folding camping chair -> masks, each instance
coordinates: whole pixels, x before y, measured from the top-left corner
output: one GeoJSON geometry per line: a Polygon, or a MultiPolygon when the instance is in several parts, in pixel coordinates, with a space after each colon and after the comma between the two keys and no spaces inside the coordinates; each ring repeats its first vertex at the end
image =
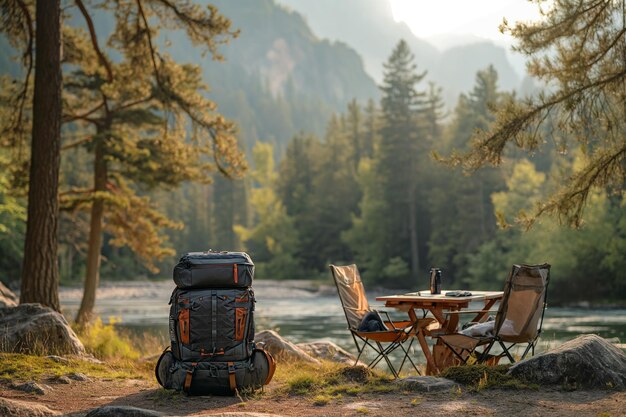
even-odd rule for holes
{"type": "Polygon", "coordinates": [[[472,334],[471,327],[458,333],[438,336],[441,340],[463,364],[482,363],[487,362],[498,363],[499,359],[505,356],[514,364],[515,359],[511,353],[511,349],[518,344],[528,344],[520,359],[524,359],[530,351],[533,355],[541,330],[546,306],[547,292],[550,274],[550,264],[541,265],[514,265],[505,284],[503,297],[496,315],[492,332],[481,335],[472,334]],[[489,354],[494,345],[499,345],[503,352],[496,355],[489,354]]]}
{"type": "Polygon", "coordinates": [[[351,333],[358,352],[355,364],[356,365],[366,349],[370,347],[375,353],[375,357],[367,366],[374,367],[382,360],[384,360],[394,376],[398,377],[407,359],[419,375],[421,373],[409,355],[410,349],[416,335],[424,327],[431,323],[433,319],[421,319],[416,323],[409,321],[392,321],[387,312],[380,312],[370,309],[357,266],[353,264],[348,266],[340,266],[330,265],[330,269],[334,279],[342,306],[348,323],[348,328],[351,333]],[[358,329],[367,313],[382,314],[386,314],[386,320],[381,319],[385,330],[371,331],[363,331],[358,329]],[[399,369],[395,368],[388,356],[399,347],[404,353],[399,369]],[[402,345],[409,340],[407,349],[402,345]]]}

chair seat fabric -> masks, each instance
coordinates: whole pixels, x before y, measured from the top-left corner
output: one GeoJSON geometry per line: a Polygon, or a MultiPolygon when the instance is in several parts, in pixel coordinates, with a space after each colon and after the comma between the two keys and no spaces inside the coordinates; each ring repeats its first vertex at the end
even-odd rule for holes
{"type": "Polygon", "coordinates": [[[356,364],[366,350],[372,350],[376,356],[367,366],[372,367],[383,361],[385,362],[394,376],[398,378],[405,362],[409,362],[419,375],[419,370],[409,355],[411,346],[417,333],[421,329],[422,321],[416,324],[410,321],[391,321],[387,313],[388,320],[383,320],[380,316],[380,312],[370,309],[359,273],[356,265],[341,266],[329,265],[348,324],[348,328],[354,340],[358,353],[355,363],[356,364]],[[403,352],[404,356],[398,369],[394,366],[389,355],[396,350],[403,352]],[[402,346],[406,341],[408,348],[402,346]],[[376,329],[376,331],[366,331],[369,329],[376,329]]]}
{"type": "Polygon", "coordinates": [[[497,313],[495,321],[480,323],[453,334],[441,335],[440,338],[457,357],[464,361],[472,354],[477,347],[487,345],[478,357],[487,358],[493,355],[487,355],[492,346],[496,343],[502,348],[502,353],[498,357],[506,356],[512,363],[516,360],[509,350],[517,344],[524,342],[527,346],[521,358],[522,360],[531,349],[533,353],[536,342],[540,334],[545,310],[550,272],[550,264],[540,265],[514,265],[505,283],[504,294],[497,313]],[[505,343],[512,344],[507,347],[505,343]]]}

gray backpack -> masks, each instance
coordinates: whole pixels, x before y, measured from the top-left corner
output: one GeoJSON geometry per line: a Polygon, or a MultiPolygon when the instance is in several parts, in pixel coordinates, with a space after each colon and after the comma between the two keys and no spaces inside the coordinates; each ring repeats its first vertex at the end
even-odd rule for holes
{"type": "Polygon", "coordinates": [[[275,362],[269,353],[254,345],[254,293],[251,287],[254,273],[254,265],[249,256],[242,252],[210,252],[194,252],[184,255],[174,269],[174,280],[177,286],[174,290],[170,299],[169,333],[171,345],[161,356],[156,367],[156,378],[164,388],[180,390],[193,395],[233,395],[237,390],[260,388],[271,380],[275,367],[275,362]]]}

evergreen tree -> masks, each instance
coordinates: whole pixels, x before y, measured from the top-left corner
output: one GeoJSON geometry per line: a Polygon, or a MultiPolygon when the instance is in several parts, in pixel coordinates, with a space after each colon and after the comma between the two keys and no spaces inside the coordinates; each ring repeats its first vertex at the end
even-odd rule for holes
{"type": "MultiPolygon", "coordinates": [[[[459,170],[451,170],[447,167],[437,167],[436,183],[429,195],[430,216],[433,230],[429,240],[429,258],[432,264],[444,268],[446,275],[454,279],[450,284],[462,285],[467,273],[468,256],[475,252],[486,241],[494,237],[496,224],[490,195],[504,186],[500,172],[492,168],[481,171],[465,177],[459,170]]],[[[477,73],[475,86],[469,95],[461,95],[448,131],[445,147],[464,150],[469,148],[471,134],[475,129],[488,126],[494,118],[492,110],[502,102],[504,95],[497,90],[497,73],[491,65],[486,69],[477,73]]]]}
{"type": "Polygon", "coordinates": [[[253,160],[255,168],[251,174],[254,185],[251,191],[250,201],[254,212],[254,226],[249,228],[239,224],[234,227],[235,231],[247,250],[253,257],[257,266],[257,274],[262,278],[282,279],[307,278],[307,274],[303,270],[296,253],[299,247],[298,232],[293,219],[287,213],[285,208],[277,196],[274,190],[276,179],[272,145],[259,142],[253,149],[253,160]]]}
{"type": "MultiPolygon", "coordinates": [[[[2,133],[8,143],[23,149],[23,142],[31,127],[31,137],[28,190],[28,205],[20,297],[21,303],[36,302],[60,311],[58,293],[59,273],[57,260],[59,203],[58,198],[60,158],[61,104],[62,81],[61,74],[61,9],[59,0],[39,0],[35,2],[26,0],[15,0],[2,3],[2,32],[8,35],[10,44],[22,52],[22,62],[25,68],[25,77],[12,101],[15,106],[13,114],[3,124],[2,133]],[[34,68],[34,88],[32,92],[32,127],[28,123],[26,111],[31,89],[31,74],[34,68]]],[[[16,162],[28,161],[23,157],[16,162]]]]}
{"type": "Polygon", "coordinates": [[[124,1],[111,5],[117,26],[108,43],[121,54],[121,62],[114,63],[100,47],[90,12],[80,0],[76,4],[89,29],[89,36],[86,40],[83,31],[69,28],[66,39],[68,60],[79,68],[71,74],[67,84],[66,119],[84,126],[92,132],[85,145],[94,155],[94,173],[93,188],[84,195],[79,194],[69,199],[68,204],[76,207],[86,203],[91,205],[90,228],[84,296],[77,317],[78,324],[89,321],[94,304],[99,277],[103,229],[106,213],[106,225],[115,238],[110,242],[117,246],[127,246],[144,259],[149,267],[155,268],[153,261],[173,252],[163,247],[164,236],[159,235],[159,228],[176,226],[153,207],[148,198],[137,195],[134,184],[140,184],[149,189],[158,186],[174,186],[188,180],[210,180],[205,173],[216,169],[225,175],[236,175],[244,166],[233,135],[233,125],[214,112],[217,106],[202,95],[204,89],[198,67],[177,64],[167,56],[159,53],[155,40],[161,26],[186,31],[191,40],[219,58],[216,47],[231,35],[229,21],[211,7],[206,11],[193,4],[179,4],[172,2],[124,1]],[[205,156],[212,158],[214,164],[207,164],[205,156]]]}
{"type": "Polygon", "coordinates": [[[356,252],[359,263],[369,265],[370,269],[365,271],[366,276],[387,279],[388,284],[397,285],[410,276],[416,282],[420,266],[420,237],[417,229],[418,203],[417,181],[419,160],[425,155],[426,146],[420,120],[423,103],[424,93],[416,91],[416,86],[426,75],[417,73],[414,58],[405,41],[400,41],[385,64],[385,76],[381,89],[383,93],[380,135],[381,139],[373,161],[374,182],[367,187],[380,193],[377,198],[382,200],[382,204],[372,202],[371,190],[364,190],[364,200],[361,206],[362,218],[355,221],[354,230],[345,235],[356,252]],[[380,241],[375,253],[370,253],[370,245],[359,241],[367,232],[358,228],[368,228],[372,234],[366,238],[380,241]]]}
{"type": "Polygon", "coordinates": [[[372,158],[379,141],[378,133],[380,129],[379,111],[373,99],[369,99],[365,108],[363,132],[363,144],[362,148],[363,152],[363,157],[372,158]]]}
{"type": "Polygon", "coordinates": [[[586,162],[566,180],[561,181],[562,185],[549,201],[538,209],[526,220],[531,224],[535,217],[545,213],[553,213],[563,217],[569,224],[580,225],[584,206],[592,187],[610,186],[623,193],[624,187],[626,151],[626,52],[626,10],[624,1],[556,0],[542,12],[542,19],[535,22],[518,22],[512,27],[505,21],[501,29],[515,37],[518,42],[516,49],[532,58],[528,67],[529,74],[554,88],[524,101],[517,101],[511,98],[499,106],[496,120],[493,125],[484,128],[474,136],[475,143],[471,152],[456,159],[467,167],[473,169],[488,163],[499,164],[507,144],[512,143],[521,148],[532,152],[548,143],[547,137],[560,130],[586,152],[586,162]],[[558,120],[554,125],[548,124],[550,114],[558,120]]]}

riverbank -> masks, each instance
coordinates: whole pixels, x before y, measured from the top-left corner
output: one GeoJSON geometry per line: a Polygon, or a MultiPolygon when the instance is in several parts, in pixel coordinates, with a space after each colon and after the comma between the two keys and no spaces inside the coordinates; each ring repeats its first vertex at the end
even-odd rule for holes
{"type": "Polygon", "coordinates": [[[626,407],[626,393],[607,390],[580,390],[570,391],[558,388],[518,387],[514,389],[504,389],[483,384],[483,388],[465,385],[436,392],[420,392],[400,385],[377,373],[373,382],[352,381],[326,377],[325,383],[319,377],[334,372],[345,375],[346,366],[326,364],[321,368],[302,365],[280,366],[274,380],[262,391],[247,396],[221,397],[190,397],[160,388],[150,373],[155,361],[93,363],[76,359],[66,363],[60,363],[50,359],[3,354],[0,358],[0,398],[45,406],[59,415],[74,416],[85,416],[89,411],[102,406],[130,406],[161,412],[165,415],[182,416],[222,415],[226,413],[264,413],[283,416],[433,416],[485,415],[572,416],[619,416],[626,407]],[[36,382],[44,393],[24,392],[17,388],[25,382],[36,382]],[[42,368],[43,372],[36,375],[21,369],[19,362],[29,360],[29,369],[42,368]],[[77,378],[66,377],[72,373],[81,377],[77,378]]]}

